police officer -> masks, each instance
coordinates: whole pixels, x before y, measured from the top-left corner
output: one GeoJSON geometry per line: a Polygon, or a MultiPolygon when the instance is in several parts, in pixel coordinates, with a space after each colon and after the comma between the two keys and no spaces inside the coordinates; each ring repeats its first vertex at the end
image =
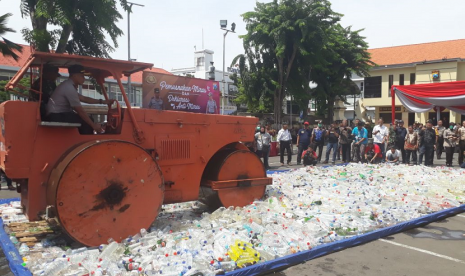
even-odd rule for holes
{"type": "Polygon", "coordinates": [[[216,102],[217,101],[213,100],[213,96],[211,92],[208,94],[209,98],[209,99],[207,103],[206,110],[206,114],[217,114],[217,107],[216,102]]]}
{"type": "Polygon", "coordinates": [[[308,149],[308,148],[310,144],[310,140],[312,135],[312,131],[309,128],[309,122],[305,122],[304,124],[304,128],[300,129],[297,134],[297,142],[298,148],[297,161],[297,165],[301,165],[301,159],[303,151],[308,149]]]}
{"type": "Polygon", "coordinates": [[[154,97],[152,97],[149,103],[149,107],[150,109],[163,110],[163,101],[160,97],[160,93],[159,88],[155,88],[154,91],[154,97]]]}

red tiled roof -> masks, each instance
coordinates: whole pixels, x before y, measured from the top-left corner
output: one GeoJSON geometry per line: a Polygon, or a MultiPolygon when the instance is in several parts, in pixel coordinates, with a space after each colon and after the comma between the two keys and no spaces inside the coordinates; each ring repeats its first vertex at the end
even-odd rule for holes
{"type": "MultiPolygon", "coordinates": [[[[18,53],[19,57],[20,58],[16,61],[10,57],[6,57],[0,54],[0,66],[6,66],[19,68],[23,66],[23,65],[27,60],[31,53],[31,49],[29,45],[20,45],[24,48],[23,49],[22,53],[18,53]]],[[[138,83],[142,83],[142,76],[143,72],[141,71],[142,72],[137,72],[131,75],[131,82],[138,83]]],[[[173,74],[163,69],[153,67],[150,69],[144,71],[148,71],[152,72],[172,75],[173,74]]],[[[68,73],[66,69],[62,68],[60,68],[60,72],[63,73],[67,74],[68,73]]],[[[123,77],[121,81],[127,81],[127,77],[123,77]]]]}
{"type": "MultiPolygon", "coordinates": [[[[131,82],[134,83],[141,83],[143,82],[142,79],[143,72],[141,71],[142,72],[138,72],[131,75],[131,82]]],[[[159,68],[152,67],[151,69],[143,70],[146,71],[164,74],[173,75],[173,74],[163,69],[159,68]]],[[[124,77],[123,76],[122,81],[126,81],[128,77],[124,77]]]]}
{"type": "Polygon", "coordinates": [[[455,40],[435,42],[390,47],[370,49],[368,51],[371,55],[371,61],[380,66],[399,64],[406,64],[410,63],[436,60],[460,58],[465,58],[465,39],[455,40]]]}
{"type": "Polygon", "coordinates": [[[0,65],[3,66],[17,67],[20,68],[27,60],[30,55],[31,51],[30,46],[26,45],[21,45],[23,48],[22,53],[17,52],[17,53],[19,57],[18,61],[16,61],[12,58],[10,57],[6,57],[0,54],[0,65]]]}

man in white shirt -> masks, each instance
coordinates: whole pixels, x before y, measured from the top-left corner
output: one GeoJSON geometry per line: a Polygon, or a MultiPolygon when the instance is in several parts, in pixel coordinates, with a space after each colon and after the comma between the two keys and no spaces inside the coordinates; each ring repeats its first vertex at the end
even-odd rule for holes
{"type": "Polygon", "coordinates": [[[401,153],[399,150],[398,151],[394,145],[386,154],[386,159],[385,159],[387,163],[391,163],[398,164],[400,159],[401,153]]]}
{"type": "Polygon", "coordinates": [[[287,161],[287,165],[290,165],[292,156],[292,137],[290,132],[289,132],[287,124],[283,124],[283,125],[282,129],[278,132],[277,139],[278,143],[279,141],[280,154],[280,158],[281,166],[284,166],[284,150],[287,150],[287,157],[288,155],[287,161]]]}
{"type": "Polygon", "coordinates": [[[266,170],[270,170],[268,159],[269,159],[270,145],[272,139],[271,135],[267,132],[264,126],[260,126],[260,131],[255,134],[254,149],[256,149],[257,155],[264,160],[264,165],[266,170]]]}
{"type": "Polygon", "coordinates": [[[386,156],[385,143],[386,142],[388,138],[389,130],[385,125],[384,127],[384,122],[382,118],[381,117],[378,121],[378,125],[374,126],[372,134],[373,134],[373,142],[378,145],[383,155],[383,161],[386,156]]]}

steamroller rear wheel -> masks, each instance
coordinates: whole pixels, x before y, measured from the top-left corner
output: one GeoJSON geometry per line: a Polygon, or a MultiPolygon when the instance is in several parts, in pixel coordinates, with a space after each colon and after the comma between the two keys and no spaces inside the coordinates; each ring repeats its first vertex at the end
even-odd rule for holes
{"type": "Polygon", "coordinates": [[[106,242],[110,238],[119,241],[131,235],[138,233],[141,228],[148,228],[156,218],[163,201],[164,187],[163,178],[159,166],[149,153],[139,146],[125,141],[109,140],[105,141],[95,141],[83,144],[71,150],[57,165],[52,172],[47,191],[47,204],[56,206],[57,216],[64,230],[77,241],[88,246],[96,246],[106,242]]]}
{"type": "MultiPolygon", "coordinates": [[[[203,178],[208,180],[219,181],[261,178],[266,177],[266,171],[263,164],[256,154],[248,150],[243,150],[231,149],[221,151],[213,156],[205,170],[203,178]]],[[[215,191],[208,187],[202,187],[202,192],[203,200],[209,207],[214,209],[224,205],[224,207],[235,206],[243,207],[257,199],[261,199],[265,195],[266,185],[261,186],[238,187],[219,189],[215,191]]]]}

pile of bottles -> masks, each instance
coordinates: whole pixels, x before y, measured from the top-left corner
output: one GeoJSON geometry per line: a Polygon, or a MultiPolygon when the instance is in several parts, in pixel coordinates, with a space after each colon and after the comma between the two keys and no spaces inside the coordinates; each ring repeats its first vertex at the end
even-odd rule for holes
{"type": "Polygon", "coordinates": [[[26,222],[28,221],[21,208],[21,205],[19,201],[12,201],[12,202],[4,204],[0,204],[0,212],[2,221],[6,224],[8,224],[14,222],[26,222]]]}
{"type": "Polygon", "coordinates": [[[317,167],[302,168],[285,173],[273,174],[273,184],[268,187],[264,198],[244,207],[222,207],[211,213],[206,212],[206,207],[198,202],[165,205],[162,212],[152,226],[120,242],[111,240],[97,248],[70,248],[54,246],[52,240],[45,240],[31,248],[18,243],[25,265],[35,275],[167,275],[172,276],[205,275],[215,275],[314,248],[319,245],[336,241],[413,219],[437,211],[458,206],[465,202],[465,192],[463,186],[465,171],[442,167],[432,168],[397,165],[371,165],[352,164],[344,167],[340,166],[323,168],[317,167]]]}

